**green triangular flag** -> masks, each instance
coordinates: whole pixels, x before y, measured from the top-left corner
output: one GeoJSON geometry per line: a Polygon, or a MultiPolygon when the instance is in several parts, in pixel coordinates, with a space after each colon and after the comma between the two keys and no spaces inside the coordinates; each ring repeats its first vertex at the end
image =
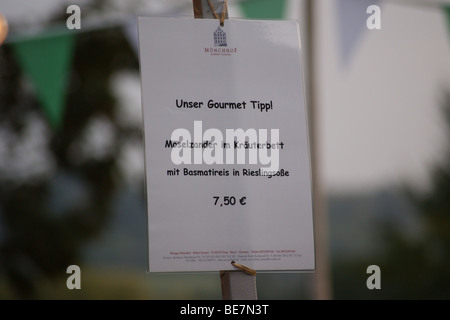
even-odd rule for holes
{"type": "Polygon", "coordinates": [[[444,4],[443,3],[442,8],[446,17],[447,27],[449,33],[450,35],[450,4],[444,4]]]}
{"type": "Polygon", "coordinates": [[[73,32],[49,33],[19,38],[11,43],[14,52],[21,66],[28,75],[33,83],[42,106],[51,126],[55,129],[59,128],[61,124],[65,105],[66,82],[71,60],[75,37],[73,32]]]}
{"type": "Polygon", "coordinates": [[[247,0],[245,1],[240,1],[241,7],[244,13],[248,18],[261,19],[280,19],[284,17],[286,0],[247,0]]]}

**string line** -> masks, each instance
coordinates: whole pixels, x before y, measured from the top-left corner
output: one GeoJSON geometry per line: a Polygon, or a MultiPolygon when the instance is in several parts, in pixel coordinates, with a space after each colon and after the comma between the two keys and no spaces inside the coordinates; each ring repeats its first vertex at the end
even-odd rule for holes
{"type": "Polygon", "coordinates": [[[211,1],[212,0],[208,0],[208,3],[211,9],[212,13],[215,18],[216,19],[220,19],[220,25],[223,26],[224,24],[225,19],[227,11],[227,0],[224,1],[223,8],[221,14],[221,16],[218,15],[214,6],[211,1]]]}

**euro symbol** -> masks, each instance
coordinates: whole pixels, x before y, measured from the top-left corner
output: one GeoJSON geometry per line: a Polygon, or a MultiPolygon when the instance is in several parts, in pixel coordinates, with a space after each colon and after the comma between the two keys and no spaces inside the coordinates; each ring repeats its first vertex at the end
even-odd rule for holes
{"type": "Polygon", "coordinates": [[[241,205],[245,205],[246,203],[246,197],[242,197],[239,201],[241,205]]]}

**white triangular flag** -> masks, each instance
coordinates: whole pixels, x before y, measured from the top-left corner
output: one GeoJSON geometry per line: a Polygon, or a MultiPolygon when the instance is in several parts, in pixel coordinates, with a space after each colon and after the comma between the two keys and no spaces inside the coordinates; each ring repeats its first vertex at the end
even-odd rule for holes
{"type": "Polygon", "coordinates": [[[367,19],[371,16],[367,12],[367,8],[372,5],[378,5],[379,0],[337,0],[337,3],[338,25],[340,52],[341,61],[344,66],[348,66],[351,60],[355,48],[360,40],[362,34],[367,28],[367,19]]]}

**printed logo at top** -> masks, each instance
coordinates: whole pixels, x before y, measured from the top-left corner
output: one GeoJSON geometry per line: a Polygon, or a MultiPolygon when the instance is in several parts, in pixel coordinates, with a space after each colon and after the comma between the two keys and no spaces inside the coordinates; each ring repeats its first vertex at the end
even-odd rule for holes
{"type": "Polygon", "coordinates": [[[214,33],[214,46],[227,46],[226,35],[226,34],[219,25],[218,27],[214,33]]]}
{"type": "Polygon", "coordinates": [[[219,25],[215,31],[213,33],[213,46],[211,47],[204,48],[205,52],[215,56],[230,56],[237,53],[237,48],[229,48],[227,44],[227,35],[225,31],[219,25]]]}

